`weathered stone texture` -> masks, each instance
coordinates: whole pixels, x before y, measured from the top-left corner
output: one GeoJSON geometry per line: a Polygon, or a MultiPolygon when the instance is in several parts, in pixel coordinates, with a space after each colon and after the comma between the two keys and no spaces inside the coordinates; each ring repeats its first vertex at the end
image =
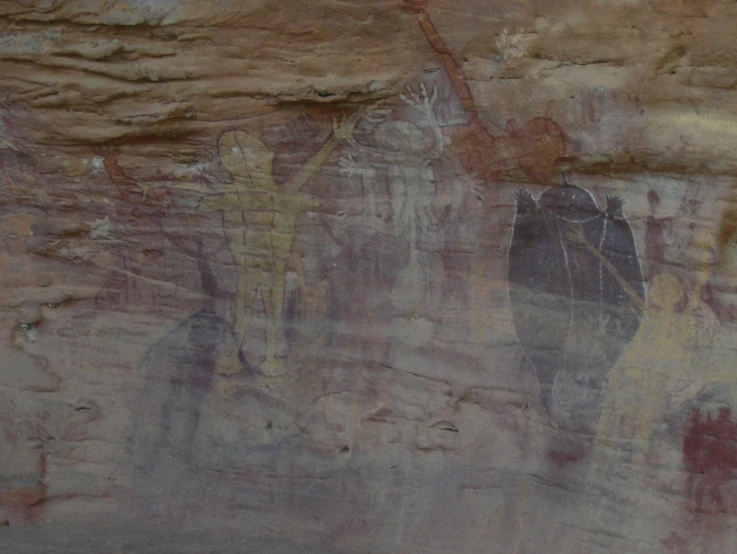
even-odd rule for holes
{"type": "Polygon", "coordinates": [[[734,31],[737,3],[725,1],[299,0],[0,0],[0,522],[3,552],[129,552],[606,553],[720,554],[735,551],[737,504],[737,127],[734,31]]]}

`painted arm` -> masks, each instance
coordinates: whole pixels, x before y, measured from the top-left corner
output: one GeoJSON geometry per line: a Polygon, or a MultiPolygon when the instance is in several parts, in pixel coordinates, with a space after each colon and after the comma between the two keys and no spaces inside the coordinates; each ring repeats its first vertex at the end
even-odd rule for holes
{"type": "MultiPolygon", "coordinates": [[[[103,162],[111,181],[116,185],[124,200],[129,201],[138,193],[141,193],[141,198],[144,202],[149,196],[151,187],[147,185],[143,185],[132,180],[118,163],[116,154],[107,151],[103,158],[103,162]]],[[[158,199],[158,195],[154,197],[158,199]]]]}
{"type": "MultiPolygon", "coordinates": [[[[135,181],[129,177],[123,168],[119,165],[115,154],[109,153],[104,156],[104,164],[110,178],[127,198],[131,196],[134,190],[138,189],[144,201],[149,197],[156,201],[160,200],[166,196],[170,190],[180,190],[198,193],[210,196],[214,193],[209,188],[192,184],[173,184],[169,183],[155,184],[135,181]]],[[[217,192],[229,192],[236,189],[230,186],[223,190],[217,192]]]]}
{"type": "Polygon", "coordinates": [[[424,81],[420,85],[420,92],[415,92],[411,86],[407,86],[407,94],[400,94],[400,99],[405,103],[422,114],[427,118],[433,133],[434,139],[434,145],[432,157],[437,159],[441,157],[443,153],[445,143],[445,139],[434,111],[434,105],[437,99],[437,87],[433,87],[432,91],[429,94],[424,81]]]}
{"type": "Polygon", "coordinates": [[[697,280],[694,286],[694,291],[689,296],[686,312],[692,311],[698,307],[701,297],[703,291],[706,287],[712,274],[712,269],[710,265],[710,261],[712,256],[712,249],[713,243],[709,230],[703,230],[696,239],[703,252],[698,264],[701,269],[698,274],[697,280]]]}
{"type": "Polygon", "coordinates": [[[341,142],[351,140],[355,129],[362,117],[366,116],[370,118],[382,117],[382,112],[380,108],[380,104],[376,104],[369,106],[363,106],[346,118],[333,117],[333,133],[317,154],[307,161],[294,178],[286,185],[286,189],[292,191],[296,191],[302,188],[320,166],[325,163],[330,156],[341,142]]]}
{"type": "Polygon", "coordinates": [[[459,66],[450,50],[436,29],[427,12],[427,0],[405,0],[405,5],[410,12],[416,15],[420,27],[432,48],[442,57],[444,66],[453,85],[455,91],[462,105],[468,114],[472,125],[478,125],[482,128],[472,95],[465,78],[459,66]]]}
{"type": "Polygon", "coordinates": [[[286,186],[287,191],[297,191],[302,188],[315,172],[331,155],[338,145],[339,141],[334,133],[330,138],[323,146],[318,153],[305,163],[295,177],[286,186]]]}
{"type": "Polygon", "coordinates": [[[337,161],[342,173],[350,177],[355,176],[360,177],[363,190],[368,195],[369,212],[373,217],[377,213],[376,194],[376,189],[374,183],[375,178],[377,173],[375,168],[369,166],[365,166],[356,161],[352,154],[348,153],[337,161]]]}

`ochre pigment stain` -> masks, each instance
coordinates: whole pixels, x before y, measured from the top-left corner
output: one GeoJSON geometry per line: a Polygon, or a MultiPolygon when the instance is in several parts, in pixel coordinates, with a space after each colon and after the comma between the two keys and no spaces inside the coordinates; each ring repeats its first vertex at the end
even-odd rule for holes
{"type": "Polygon", "coordinates": [[[683,441],[683,453],[684,469],[688,473],[687,484],[687,498],[689,509],[696,513],[714,515],[729,512],[730,499],[725,496],[725,487],[732,478],[737,467],[737,423],[732,420],[730,408],[721,408],[715,420],[708,412],[704,418],[700,410],[693,410],[683,441]]]}

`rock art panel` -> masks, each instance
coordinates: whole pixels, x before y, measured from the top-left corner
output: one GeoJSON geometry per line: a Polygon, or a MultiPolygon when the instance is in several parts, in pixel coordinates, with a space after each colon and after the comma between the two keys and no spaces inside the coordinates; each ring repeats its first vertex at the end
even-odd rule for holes
{"type": "Polygon", "coordinates": [[[702,388],[709,378],[723,382],[725,376],[711,370],[708,352],[714,339],[717,322],[710,308],[699,301],[698,294],[687,294],[679,279],[669,274],[659,274],[653,279],[648,296],[648,303],[640,329],[608,376],[607,397],[598,432],[602,439],[609,437],[631,438],[645,445],[661,420],[676,412],[702,388]],[[631,410],[632,398],[638,399],[638,410],[631,410]]]}
{"type": "MultiPolygon", "coordinates": [[[[597,432],[598,441],[605,444],[611,441],[623,440],[632,443],[623,448],[629,458],[647,455],[654,435],[661,426],[688,407],[709,384],[730,388],[733,381],[729,364],[722,358],[723,344],[734,341],[733,330],[720,324],[718,314],[710,304],[704,301],[704,290],[713,272],[710,263],[711,249],[707,249],[701,256],[701,268],[691,289],[681,278],[669,273],[659,273],[651,279],[646,306],[639,329],[608,374],[605,392],[606,397],[597,432]]],[[[693,235],[692,240],[708,244],[714,239],[708,229],[703,229],[693,235]]]]}
{"type": "Polygon", "coordinates": [[[37,552],[160,551],[480,553],[497,552],[722,554],[735,551],[735,440],[737,272],[737,175],[733,26],[737,5],[729,2],[515,2],[511,0],[197,1],[46,2],[0,2],[0,339],[0,550],[37,552]],[[562,169],[575,180],[555,183],[562,169]]]}

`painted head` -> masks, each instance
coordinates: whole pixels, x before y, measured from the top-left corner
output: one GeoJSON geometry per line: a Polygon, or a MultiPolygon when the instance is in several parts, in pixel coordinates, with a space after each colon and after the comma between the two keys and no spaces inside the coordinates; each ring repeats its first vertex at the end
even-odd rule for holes
{"type": "Polygon", "coordinates": [[[652,281],[648,295],[648,309],[658,311],[674,311],[676,307],[682,299],[685,292],[683,286],[677,277],[672,275],[663,273],[655,276],[652,281]]]}
{"type": "Polygon", "coordinates": [[[591,219],[597,217],[600,213],[595,201],[590,192],[578,186],[569,184],[565,176],[561,172],[561,178],[562,182],[561,186],[551,187],[544,191],[539,199],[539,205],[544,209],[565,220],[576,222],[583,222],[591,219]]]}
{"type": "Polygon", "coordinates": [[[661,201],[659,194],[654,190],[650,190],[647,195],[647,200],[650,206],[651,210],[656,210],[661,201]]]}
{"type": "Polygon", "coordinates": [[[221,135],[218,144],[219,154],[222,165],[235,178],[252,180],[254,184],[262,186],[266,183],[272,183],[273,161],[274,155],[265,144],[259,139],[242,131],[227,131],[221,135]]]}

